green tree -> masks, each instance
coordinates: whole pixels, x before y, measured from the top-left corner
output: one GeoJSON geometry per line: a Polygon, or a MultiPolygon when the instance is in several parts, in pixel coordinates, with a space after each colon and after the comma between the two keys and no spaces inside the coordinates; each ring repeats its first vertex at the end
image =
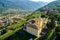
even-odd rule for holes
{"type": "Polygon", "coordinates": [[[55,26],[55,20],[54,16],[50,16],[51,22],[47,23],[47,25],[49,29],[53,29],[55,26]]]}

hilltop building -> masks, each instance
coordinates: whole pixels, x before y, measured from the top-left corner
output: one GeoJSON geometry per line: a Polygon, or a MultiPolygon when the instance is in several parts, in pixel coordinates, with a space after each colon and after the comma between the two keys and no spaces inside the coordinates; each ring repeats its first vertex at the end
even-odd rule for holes
{"type": "Polygon", "coordinates": [[[23,29],[25,31],[35,36],[40,37],[41,37],[41,34],[45,34],[45,32],[47,28],[46,23],[47,25],[48,19],[46,18],[37,18],[30,20],[25,23],[23,29]]]}

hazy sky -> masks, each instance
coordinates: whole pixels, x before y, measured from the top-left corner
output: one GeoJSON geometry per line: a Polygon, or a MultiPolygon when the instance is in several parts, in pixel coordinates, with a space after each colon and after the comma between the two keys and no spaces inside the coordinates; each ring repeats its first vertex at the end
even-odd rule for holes
{"type": "Polygon", "coordinates": [[[37,1],[47,2],[51,2],[55,0],[30,0],[32,1],[39,2],[37,1]]]}

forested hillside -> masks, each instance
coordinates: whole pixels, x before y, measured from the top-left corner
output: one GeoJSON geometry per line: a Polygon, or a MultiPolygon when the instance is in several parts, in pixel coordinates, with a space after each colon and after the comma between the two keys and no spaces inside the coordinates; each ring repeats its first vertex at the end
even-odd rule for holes
{"type": "MultiPolygon", "coordinates": [[[[43,7],[35,11],[35,12],[39,11],[41,13],[41,17],[51,18],[49,19],[53,18],[56,22],[57,20],[57,24],[58,24],[56,28],[54,33],[52,31],[48,33],[47,34],[47,35],[42,38],[46,38],[44,40],[52,39],[56,40],[60,40],[60,1],[56,1],[58,0],[54,1],[43,7]],[[51,36],[55,37],[52,35],[55,34],[56,38],[51,38],[53,37],[51,36]]],[[[49,26],[52,28],[54,27],[49,26]]],[[[51,25],[52,25],[52,24],[51,23],[51,25]]]]}
{"type": "Polygon", "coordinates": [[[52,2],[45,6],[37,10],[43,12],[44,11],[46,13],[52,13],[50,14],[60,13],[60,1],[56,1],[52,2]]]}

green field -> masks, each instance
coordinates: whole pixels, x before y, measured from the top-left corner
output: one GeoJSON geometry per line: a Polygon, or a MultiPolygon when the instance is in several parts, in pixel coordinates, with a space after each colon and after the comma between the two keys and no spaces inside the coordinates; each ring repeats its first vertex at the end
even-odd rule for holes
{"type": "MultiPolygon", "coordinates": [[[[0,40],[3,40],[13,35],[17,32],[23,28],[22,26],[26,21],[29,17],[30,19],[35,17],[35,18],[39,16],[39,14],[35,14],[37,13],[30,15],[29,16],[27,19],[23,20],[21,20],[17,21],[17,23],[7,27],[7,31],[8,29],[7,33],[6,33],[1,36],[0,35],[0,40]]],[[[28,33],[26,35],[20,34],[22,36],[20,36],[23,40],[28,39],[31,37],[28,33]]]]}
{"type": "Polygon", "coordinates": [[[1,36],[0,35],[0,40],[2,40],[12,35],[19,30],[22,29],[22,26],[25,22],[25,20],[19,20],[18,23],[15,24],[7,27],[8,29],[7,28],[8,32],[4,34],[1,36]],[[11,30],[11,29],[15,29],[16,30],[11,30]],[[20,22],[21,22],[21,23],[20,24],[20,22]]]}

